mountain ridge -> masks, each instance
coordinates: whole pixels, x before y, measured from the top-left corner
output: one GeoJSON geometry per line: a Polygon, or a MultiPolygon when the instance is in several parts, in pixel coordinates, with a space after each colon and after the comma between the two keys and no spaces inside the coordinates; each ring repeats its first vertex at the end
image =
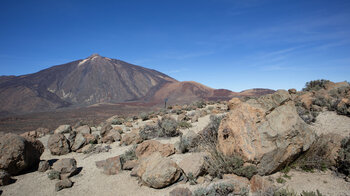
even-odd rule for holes
{"type": "MultiPolygon", "coordinates": [[[[216,100],[224,99],[226,100],[235,96],[239,96],[241,94],[224,89],[214,89],[193,81],[188,81],[180,82],[173,78],[165,74],[155,70],[131,64],[120,60],[103,57],[98,54],[93,54],[86,58],[59,65],[53,66],[35,73],[17,76],[0,76],[0,114],[12,113],[17,114],[34,112],[49,111],[61,108],[78,107],[83,107],[95,104],[104,103],[143,102],[149,102],[155,104],[162,102],[166,99],[173,103],[188,103],[199,99],[216,100]]],[[[266,93],[271,93],[271,90],[267,90],[266,93]]]]}

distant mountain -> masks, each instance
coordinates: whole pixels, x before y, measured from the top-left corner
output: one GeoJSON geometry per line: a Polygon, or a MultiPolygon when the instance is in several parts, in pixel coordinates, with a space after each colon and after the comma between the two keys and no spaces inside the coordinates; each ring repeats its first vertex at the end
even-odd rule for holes
{"type": "MultiPolygon", "coordinates": [[[[182,103],[189,102],[200,99],[226,99],[236,96],[240,96],[240,93],[235,93],[225,89],[216,90],[195,82],[180,82],[164,74],[154,70],[130,64],[119,60],[103,57],[97,54],[93,54],[88,58],[71,62],[66,64],[54,66],[50,68],[31,74],[19,76],[0,76],[0,114],[15,114],[55,110],[59,108],[76,107],[82,107],[102,103],[118,103],[136,101],[155,103],[163,102],[165,98],[174,103],[182,103]]],[[[271,93],[271,90],[265,90],[263,94],[271,93]]],[[[250,95],[255,93],[247,93],[250,95]]]]}

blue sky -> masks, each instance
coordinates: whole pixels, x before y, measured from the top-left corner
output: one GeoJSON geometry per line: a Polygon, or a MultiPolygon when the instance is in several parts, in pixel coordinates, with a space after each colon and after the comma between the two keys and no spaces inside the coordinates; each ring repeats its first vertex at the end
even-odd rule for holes
{"type": "Polygon", "coordinates": [[[236,91],[252,88],[286,89],[294,87],[300,90],[307,81],[324,78],[335,81],[350,81],[350,1],[332,0],[218,0],[117,0],[113,1],[65,0],[22,1],[16,0],[2,0],[0,8],[0,75],[18,75],[32,73],[51,66],[85,58],[93,53],[98,53],[103,56],[114,58],[160,71],[182,81],[193,80],[214,88],[224,88],[236,91]]]}

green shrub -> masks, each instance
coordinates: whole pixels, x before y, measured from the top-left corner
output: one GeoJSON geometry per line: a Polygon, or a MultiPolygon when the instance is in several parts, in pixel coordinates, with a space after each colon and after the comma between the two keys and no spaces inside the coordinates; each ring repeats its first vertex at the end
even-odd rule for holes
{"type": "Polygon", "coordinates": [[[294,166],[298,167],[307,172],[314,172],[315,169],[318,170],[324,171],[331,167],[331,162],[327,157],[329,149],[327,145],[327,140],[324,139],[324,137],[320,137],[314,142],[307,152],[302,155],[294,162],[294,166]]]}
{"type": "Polygon", "coordinates": [[[198,101],[194,103],[194,107],[195,106],[198,108],[204,108],[206,105],[205,101],[201,100],[202,101],[198,101]]]}
{"type": "Polygon", "coordinates": [[[339,155],[337,161],[337,167],[339,172],[343,173],[348,176],[350,175],[350,137],[346,137],[346,138],[342,140],[341,144],[341,148],[339,151],[339,155]]]}
{"type": "Polygon", "coordinates": [[[50,180],[59,179],[60,179],[60,172],[59,171],[51,170],[47,173],[47,175],[50,180]]]}
{"type": "Polygon", "coordinates": [[[158,133],[158,137],[175,137],[180,135],[180,132],[178,130],[178,124],[176,120],[172,118],[163,118],[162,120],[158,121],[158,128],[159,126],[158,133]]]}
{"type": "Polygon", "coordinates": [[[216,147],[212,146],[212,147],[207,146],[207,152],[209,152],[209,156],[205,158],[205,163],[207,170],[207,171],[211,176],[215,177],[222,178],[223,174],[231,174],[236,172],[236,170],[242,167],[244,162],[243,161],[240,156],[225,156],[222,152],[218,151],[216,147]]]}
{"type": "Polygon", "coordinates": [[[304,196],[324,196],[318,191],[320,190],[316,190],[316,192],[312,191],[301,191],[303,192],[299,195],[304,196]]]}
{"type": "Polygon", "coordinates": [[[147,140],[152,139],[158,137],[159,131],[159,127],[157,126],[150,125],[146,125],[140,130],[139,134],[140,136],[143,140],[147,140]]]}
{"type": "Polygon", "coordinates": [[[149,114],[148,114],[144,112],[143,111],[140,115],[140,119],[142,119],[144,121],[149,119],[149,114]]]}
{"type": "Polygon", "coordinates": [[[111,123],[113,125],[120,125],[124,123],[124,119],[122,118],[116,118],[112,120],[111,123]]]}
{"type": "Polygon", "coordinates": [[[277,183],[281,183],[281,184],[286,182],[285,178],[284,180],[281,176],[277,178],[276,181],[277,183]]]}
{"type": "Polygon", "coordinates": [[[124,152],[125,153],[120,156],[120,158],[123,165],[126,161],[132,160],[136,160],[137,158],[135,151],[137,146],[138,145],[135,145],[128,150],[124,152]]]}
{"type": "Polygon", "coordinates": [[[273,196],[297,196],[297,195],[294,191],[286,189],[281,189],[279,190],[274,192],[273,196]]]}
{"type": "Polygon", "coordinates": [[[210,117],[210,123],[200,132],[201,138],[203,138],[204,141],[202,142],[209,143],[215,143],[216,145],[218,136],[218,131],[221,121],[222,120],[224,116],[220,116],[212,115],[210,117]]]}
{"type": "Polygon", "coordinates": [[[190,185],[194,185],[197,184],[196,178],[194,176],[191,172],[187,175],[188,180],[190,184],[190,185]]]}
{"type": "Polygon", "coordinates": [[[257,170],[256,166],[252,165],[247,165],[249,166],[245,166],[235,169],[233,173],[239,176],[242,176],[247,178],[250,179],[256,174],[257,174],[257,170]]]}
{"type": "Polygon", "coordinates": [[[188,122],[184,121],[182,121],[178,123],[178,127],[183,128],[188,128],[192,127],[192,124],[188,122]]]}
{"type": "Polygon", "coordinates": [[[325,89],[326,84],[330,82],[331,81],[327,80],[322,79],[320,80],[316,80],[308,82],[305,84],[305,88],[301,89],[304,91],[310,91],[314,90],[316,91],[321,89],[325,89]]]}
{"type": "Polygon", "coordinates": [[[179,145],[179,149],[181,153],[192,152],[194,152],[198,150],[199,146],[200,139],[198,135],[193,132],[195,134],[189,134],[181,136],[180,137],[179,145]]]}
{"type": "MultiPolygon", "coordinates": [[[[200,188],[194,191],[193,195],[196,196],[226,196],[234,192],[234,185],[229,183],[218,183],[206,188],[200,188]]],[[[242,193],[238,194],[241,195],[246,195],[249,193],[245,190],[242,190],[242,193]]]]}

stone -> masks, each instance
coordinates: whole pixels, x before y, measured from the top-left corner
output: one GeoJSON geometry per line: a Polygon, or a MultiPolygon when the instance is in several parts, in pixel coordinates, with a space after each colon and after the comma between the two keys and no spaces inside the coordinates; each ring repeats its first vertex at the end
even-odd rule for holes
{"type": "Polygon", "coordinates": [[[11,178],[10,174],[4,170],[0,170],[0,186],[4,186],[10,184],[11,184],[12,179],[11,178]]]}
{"type": "Polygon", "coordinates": [[[84,147],[76,151],[76,152],[81,153],[87,154],[88,153],[92,152],[95,148],[95,144],[90,144],[92,143],[85,145],[84,147]]]}
{"type": "Polygon", "coordinates": [[[269,190],[273,189],[273,185],[274,186],[272,182],[258,175],[255,175],[251,178],[250,183],[250,192],[254,195],[261,195],[263,193],[267,192],[269,190]]]}
{"type": "Polygon", "coordinates": [[[84,125],[79,127],[76,129],[77,134],[78,133],[85,134],[91,134],[91,130],[89,126],[88,125],[84,125]]]}
{"type": "Polygon", "coordinates": [[[20,135],[23,137],[27,137],[38,138],[39,136],[38,132],[36,131],[30,131],[26,132],[20,135]]]}
{"type": "Polygon", "coordinates": [[[75,138],[74,144],[73,144],[71,149],[72,151],[76,151],[84,146],[86,142],[86,139],[82,133],[78,132],[75,138]]]}
{"type": "Polygon", "coordinates": [[[198,122],[199,116],[200,115],[194,115],[191,119],[191,123],[193,123],[198,122]]]}
{"type": "Polygon", "coordinates": [[[260,175],[264,175],[273,173],[281,169],[295,159],[297,155],[308,150],[311,145],[315,140],[315,133],[299,116],[296,110],[294,102],[290,100],[288,92],[280,90],[271,95],[266,95],[261,97],[256,100],[249,100],[244,103],[237,99],[231,100],[231,108],[229,113],[221,122],[218,132],[218,146],[220,150],[224,155],[229,156],[238,155],[242,157],[244,161],[254,163],[257,167],[260,175]]]}
{"type": "Polygon", "coordinates": [[[136,129],[135,129],[130,132],[124,135],[121,140],[120,145],[124,145],[137,144],[141,143],[143,140],[139,134],[139,131],[136,129]]]}
{"type": "Polygon", "coordinates": [[[78,172],[77,163],[75,159],[73,158],[65,158],[57,161],[53,164],[52,169],[59,172],[60,174],[61,179],[67,178],[72,176],[74,175],[78,172]]]}
{"type": "Polygon", "coordinates": [[[297,90],[293,88],[292,89],[288,89],[289,94],[296,94],[297,92],[297,90]]]}
{"type": "Polygon", "coordinates": [[[49,168],[50,170],[50,165],[48,161],[44,160],[43,160],[39,162],[38,171],[40,172],[44,172],[48,170],[49,168]]]}
{"type": "Polygon", "coordinates": [[[136,156],[139,158],[147,157],[148,156],[155,152],[159,152],[161,155],[165,157],[175,154],[175,149],[174,145],[170,144],[163,144],[157,141],[153,140],[148,140],[138,145],[135,151],[136,156]]]}
{"type": "Polygon", "coordinates": [[[70,133],[72,131],[72,127],[69,125],[60,125],[54,132],[54,134],[56,134],[63,133],[61,134],[70,133]]]}
{"type": "Polygon", "coordinates": [[[114,156],[116,157],[112,157],[105,160],[95,162],[96,166],[103,169],[103,173],[107,175],[114,175],[119,173],[122,169],[122,165],[121,161],[120,156],[114,156]]]}
{"type": "Polygon", "coordinates": [[[108,134],[109,131],[113,129],[113,126],[112,128],[111,123],[104,123],[102,127],[101,128],[100,133],[102,137],[103,137],[108,134]]]}
{"type": "Polygon", "coordinates": [[[196,178],[201,175],[204,174],[205,171],[204,158],[205,155],[202,153],[194,153],[189,156],[185,157],[178,165],[183,171],[188,177],[191,174],[195,178],[196,178]]]}
{"type": "Polygon", "coordinates": [[[192,196],[192,192],[187,188],[177,187],[173,189],[169,194],[169,196],[192,196]]]}
{"type": "Polygon", "coordinates": [[[177,121],[179,122],[184,121],[188,121],[189,119],[189,117],[188,116],[184,114],[180,114],[179,116],[178,114],[177,121]]]}
{"type": "Polygon", "coordinates": [[[83,135],[86,140],[85,144],[96,144],[98,141],[99,136],[96,134],[83,134],[83,135]]]}
{"type": "Polygon", "coordinates": [[[62,180],[56,183],[55,186],[55,191],[59,191],[63,189],[72,187],[73,186],[73,182],[69,179],[68,178],[63,180],[62,180]]]}
{"type": "Polygon", "coordinates": [[[163,188],[172,184],[176,182],[180,178],[181,174],[181,170],[176,163],[169,159],[163,156],[159,153],[153,153],[153,154],[141,160],[138,166],[133,169],[132,173],[140,178],[143,183],[144,184],[149,187],[158,189],[163,188]]]}
{"type": "Polygon", "coordinates": [[[37,167],[40,160],[40,157],[44,150],[44,146],[40,141],[30,137],[25,138],[21,136],[12,133],[8,133],[0,136],[0,170],[5,170],[11,175],[16,175],[27,169],[37,167]]]}
{"type": "Polygon", "coordinates": [[[105,143],[112,143],[116,141],[120,141],[122,137],[121,136],[121,135],[117,130],[113,129],[109,131],[108,134],[107,134],[102,138],[102,142],[105,143]]]}
{"type": "Polygon", "coordinates": [[[130,160],[126,161],[123,165],[123,170],[131,170],[135,167],[137,166],[138,162],[137,160],[130,160]]]}
{"type": "Polygon", "coordinates": [[[69,142],[66,137],[62,134],[53,134],[49,139],[47,145],[52,155],[64,155],[69,153],[70,151],[70,147],[69,142]]]}

